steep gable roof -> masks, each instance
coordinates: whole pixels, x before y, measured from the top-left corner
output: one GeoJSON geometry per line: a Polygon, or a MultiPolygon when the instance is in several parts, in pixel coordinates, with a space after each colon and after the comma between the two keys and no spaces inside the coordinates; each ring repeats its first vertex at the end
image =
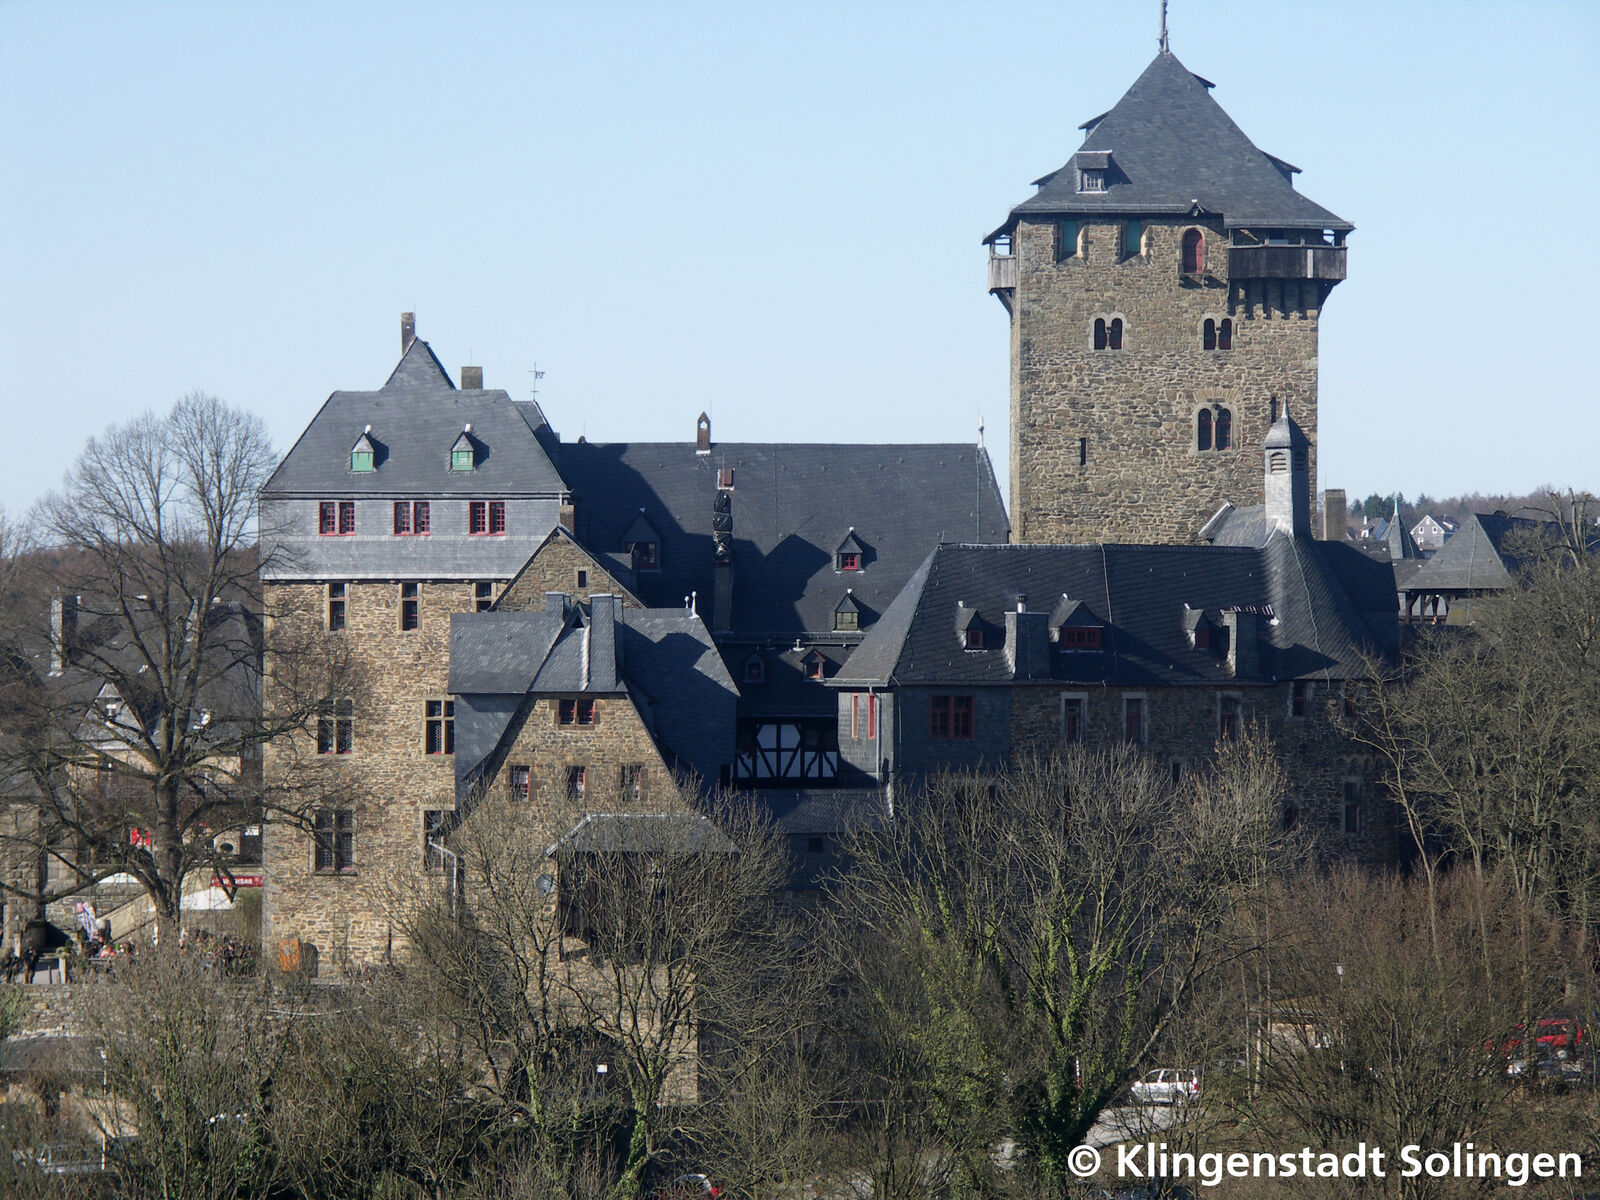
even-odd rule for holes
{"type": "Polygon", "coordinates": [[[414,340],[382,388],[375,391],[333,391],[262,489],[265,498],[300,496],[432,496],[475,493],[556,496],[568,490],[541,444],[540,432],[548,426],[536,404],[516,402],[502,389],[456,389],[426,341],[414,340]],[[368,425],[383,445],[372,472],[351,472],[350,450],[368,425]],[[450,451],[469,424],[478,462],[473,471],[451,471],[450,451]]]}
{"type": "Polygon", "coordinates": [[[1284,228],[1348,231],[1354,226],[1297,192],[1291,181],[1296,168],[1256,148],[1209,93],[1209,87],[1169,52],[1160,53],[1112,110],[1086,123],[1087,135],[1078,153],[1061,168],[1037,181],[1038,193],[1014,207],[1008,220],[990,239],[1012,230],[1019,216],[1181,214],[1193,211],[1222,215],[1225,227],[1284,228]],[[1079,192],[1079,170],[1086,167],[1105,171],[1104,191],[1079,192]]]}

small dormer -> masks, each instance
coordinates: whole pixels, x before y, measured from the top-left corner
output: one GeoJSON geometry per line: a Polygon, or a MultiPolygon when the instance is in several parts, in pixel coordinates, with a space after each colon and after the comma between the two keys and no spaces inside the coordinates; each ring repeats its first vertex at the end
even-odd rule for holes
{"type": "Polygon", "coordinates": [[[471,471],[475,469],[477,456],[476,445],[471,435],[471,424],[467,423],[451,448],[450,459],[450,470],[455,471],[471,471]]]}
{"type": "Polygon", "coordinates": [[[370,473],[376,471],[376,448],[371,436],[372,425],[367,425],[350,452],[350,470],[354,473],[370,473]]]}
{"type": "Polygon", "coordinates": [[[758,652],[753,652],[744,659],[741,670],[741,682],[748,684],[757,684],[764,683],[766,679],[766,665],[764,657],[758,652]]]}
{"type": "Polygon", "coordinates": [[[1074,599],[1064,592],[1051,613],[1049,624],[1050,639],[1063,651],[1099,651],[1104,648],[1105,634],[1104,623],[1083,601],[1074,599]]]}
{"type": "Polygon", "coordinates": [[[844,596],[834,610],[834,631],[855,632],[861,629],[861,609],[853,594],[853,589],[847,589],[844,596]]]}
{"type": "Polygon", "coordinates": [[[644,515],[644,508],[639,508],[639,514],[624,535],[622,541],[622,550],[629,554],[635,571],[655,571],[660,569],[660,536],[644,515]]]}
{"type": "Polygon", "coordinates": [[[1077,191],[1081,194],[1103,193],[1106,189],[1111,171],[1111,155],[1109,151],[1079,151],[1073,158],[1073,167],[1076,173],[1077,191]]]}
{"type": "Polygon", "coordinates": [[[986,628],[978,608],[968,606],[962,600],[957,606],[955,622],[955,628],[957,639],[962,648],[969,651],[980,651],[987,648],[986,628]]]}
{"type": "Polygon", "coordinates": [[[1194,649],[1218,653],[1225,652],[1227,643],[1226,631],[1216,614],[1207,614],[1202,608],[1195,608],[1185,604],[1182,616],[1182,624],[1189,646],[1194,649]]]}
{"type": "Polygon", "coordinates": [[[815,680],[822,680],[827,677],[829,661],[823,654],[816,650],[812,650],[802,658],[802,666],[805,678],[815,680]]]}
{"type": "Polygon", "coordinates": [[[841,572],[859,572],[864,568],[866,557],[866,548],[856,535],[855,527],[851,526],[844,540],[837,547],[835,554],[835,568],[841,572]]]}

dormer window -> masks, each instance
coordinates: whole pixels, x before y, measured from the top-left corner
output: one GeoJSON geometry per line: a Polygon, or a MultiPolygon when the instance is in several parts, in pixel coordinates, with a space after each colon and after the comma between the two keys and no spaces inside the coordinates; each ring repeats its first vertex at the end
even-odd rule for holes
{"type": "Polygon", "coordinates": [[[860,628],[860,609],[853,597],[853,590],[847,590],[845,597],[841,600],[834,613],[834,631],[839,632],[857,632],[860,628]]]}
{"type": "Polygon", "coordinates": [[[986,630],[978,610],[959,602],[956,611],[956,634],[959,643],[964,650],[979,651],[986,648],[986,630]]]}
{"type": "Polygon", "coordinates": [[[819,680],[825,679],[827,659],[817,651],[813,651],[806,655],[802,662],[806,679],[819,680]]]}
{"type": "Polygon", "coordinates": [[[451,471],[471,471],[475,469],[476,461],[475,447],[470,435],[471,427],[467,425],[452,447],[451,452],[450,467],[451,471]]]}
{"type": "Polygon", "coordinates": [[[1105,179],[1106,171],[1102,168],[1087,168],[1080,171],[1079,191],[1085,193],[1104,193],[1106,184],[1105,179]]]}
{"type": "Polygon", "coordinates": [[[853,526],[835,551],[836,570],[855,572],[862,570],[865,554],[865,547],[857,537],[853,526]]]}
{"type": "Polygon", "coordinates": [[[642,507],[637,517],[622,538],[622,549],[630,554],[632,566],[635,571],[654,571],[660,569],[660,536],[646,518],[642,507]]]}
{"type": "Polygon", "coordinates": [[[371,427],[367,426],[363,433],[353,447],[350,454],[350,470],[354,473],[369,473],[375,471],[375,448],[370,436],[371,427]]]}
{"type": "Polygon", "coordinates": [[[759,654],[752,654],[744,660],[742,675],[743,682],[751,684],[763,683],[766,677],[765,662],[759,654]]]}
{"type": "Polygon", "coordinates": [[[1103,630],[1099,627],[1077,626],[1079,627],[1063,627],[1059,632],[1058,645],[1064,650],[1101,650],[1103,643],[1103,630]]]}

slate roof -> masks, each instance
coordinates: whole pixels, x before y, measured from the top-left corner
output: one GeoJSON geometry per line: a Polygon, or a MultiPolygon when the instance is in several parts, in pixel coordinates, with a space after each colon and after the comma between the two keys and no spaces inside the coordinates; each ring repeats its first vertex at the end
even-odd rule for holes
{"type": "MultiPolygon", "coordinates": [[[[1432,557],[1423,563],[1409,582],[1409,590],[1427,592],[1497,590],[1511,587],[1526,564],[1526,554],[1538,540],[1555,536],[1553,523],[1541,519],[1473,513],[1432,557]]],[[[1600,552],[1600,536],[1591,543],[1591,551],[1600,552]]]]}
{"type": "Polygon", "coordinates": [[[563,852],[582,853],[642,853],[647,852],[738,853],[737,846],[706,817],[695,813],[624,814],[594,813],[587,815],[571,830],[546,849],[547,856],[553,857],[563,852]]]}
{"type": "Polygon", "coordinates": [[[503,389],[457,390],[426,341],[413,341],[383,387],[375,391],[333,391],[263,488],[264,497],[319,496],[373,496],[422,497],[489,493],[497,496],[558,495],[567,489],[535,434],[548,425],[537,404],[513,401],[503,389]],[[469,423],[478,466],[472,471],[451,471],[450,451],[469,423]],[[373,472],[351,472],[349,453],[368,425],[375,452],[373,472]]]}
{"type": "Polygon", "coordinates": [[[1057,607],[1063,594],[1107,621],[1102,650],[1052,650],[1050,682],[1109,683],[1133,686],[1223,685],[1234,682],[1217,650],[1191,648],[1184,622],[1185,606],[1211,611],[1235,607],[1261,613],[1260,681],[1301,677],[1348,678],[1362,674],[1364,653],[1393,652],[1399,636],[1392,571],[1347,547],[1277,534],[1262,547],[1085,545],[943,546],[931,555],[833,682],[834,686],[1013,683],[1000,637],[980,651],[963,650],[951,627],[958,601],[996,614],[1014,609],[1020,592],[1034,612],[1057,607]]]}
{"type": "Polygon", "coordinates": [[[772,820],[778,831],[789,836],[835,834],[886,827],[890,819],[884,792],[878,788],[836,789],[755,789],[750,794],[751,798],[772,820]]]}
{"type": "Polygon", "coordinates": [[[977,446],[956,444],[870,445],[716,443],[709,454],[696,454],[694,443],[577,443],[551,445],[556,465],[575,495],[577,538],[653,607],[680,607],[695,593],[699,612],[709,615],[713,590],[712,516],[719,468],[734,470],[732,509],[733,636],[789,638],[806,631],[832,631],[834,610],[849,587],[862,610],[862,628],[870,628],[932,546],[941,540],[1006,541],[1010,528],[987,453],[977,446]],[[645,520],[660,536],[660,570],[632,573],[625,543],[642,510],[645,520]],[[860,572],[837,571],[835,553],[852,528],[863,549],[860,572]]]}
{"type": "Polygon", "coordinates": [[[1354,226],[1294,190],[1292,166],[1256,148],[1209,94],[1210,85],[1191,73],[1173,54],[1161,52],[1111,111],[1085,124],[1087,135],[1075,159],[1036,182],[1040,191],[1014,208],[1007,222],[986,240],[1011,232],[1018,217],[1054,214],[1091,216],[1189,213],[1195,209],[1222,216],[1225,228],[1283,228],[1348,231],[1354,226]],[[1105,169],[1104,192],[1078,192],[1078,168],[1105,169]]]}
{"type": "Polygon", "coordinates": [[[715,783],[723,764],[732,762],[734,719],[738,691],[702,621],[690,611],[623,608],[618,598],[595,596],[587,607],[558,600],[553,607],[529,612],[458,613],[452,615],[448,689],[456,698],[455,759],[458,797],[468,799],[475,782],[498,771],[497,755],[516,717],[541,695],[625,695],[633,702],[670,765],[715,783]]]}

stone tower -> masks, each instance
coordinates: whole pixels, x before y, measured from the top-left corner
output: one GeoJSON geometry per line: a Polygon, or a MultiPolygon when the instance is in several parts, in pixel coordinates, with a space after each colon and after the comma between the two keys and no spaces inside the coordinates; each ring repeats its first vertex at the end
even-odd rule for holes
{"type": "Polygon", "coordinates": [[[1016,542],[1193,543],[1201,525],[1226,500],[1242,506],[1264,501],[1260,447],[1287,405],[1307,440],[1306,505],[1310,505],[1316,476],[1318,325],[1323,302],[1345,273],[1347,222],[1298,193],[1291,182],[1297,168],[1256,148],[1209,94],[1211,86],[1164,49],[1112,110],[1086,123],[1084,145],[990,235],[989,287],[1011,314],[1011,521],[1016,542]]]}

